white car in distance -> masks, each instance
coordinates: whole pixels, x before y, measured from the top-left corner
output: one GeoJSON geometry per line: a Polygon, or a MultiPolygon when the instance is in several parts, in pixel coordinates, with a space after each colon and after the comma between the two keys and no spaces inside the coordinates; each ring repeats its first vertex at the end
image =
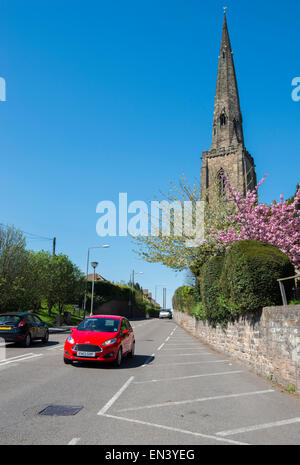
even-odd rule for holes
{"type": "Polygon", "coordinates": [[[165,318],[172,319],[173,315],[172,314],[172,310],[170,309],[161,309],[159,315],[159,317],[160,319],[165,318]]]}

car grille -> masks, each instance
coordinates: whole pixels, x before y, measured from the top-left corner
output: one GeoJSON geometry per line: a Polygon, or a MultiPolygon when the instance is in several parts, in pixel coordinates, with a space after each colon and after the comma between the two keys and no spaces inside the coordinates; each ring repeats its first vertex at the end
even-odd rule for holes
{"type": "Polygon", "coordinates": [[[95,352],[102,352],[102,348],[101,347],[97,345],[87,344],[75,344],[77,345],[73,346],[72,350],[77,351],[95,352]]]}

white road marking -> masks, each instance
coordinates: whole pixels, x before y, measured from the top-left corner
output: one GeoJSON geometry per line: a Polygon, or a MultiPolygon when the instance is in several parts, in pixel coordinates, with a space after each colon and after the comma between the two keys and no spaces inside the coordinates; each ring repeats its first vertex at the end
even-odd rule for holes
{"type": "Polygon", "coordinates": [[[247,427],[239,428],[231,430],[223,431],[216,433],[218,435],[223,437],[231,435],[244,433],[246,432],[259,430],[282,426],[300,422],[300,417],[296,417],[296,418],[278,421],[262,424],[255,425],[247,427]]]}
{"type": "Polygon", "coordinates": [[[79,442],[81,438],[74,438],[67,444],[70,445],[75,445],[79,442]]]}
{"type": "Polygon", "coordinates": [[[132,384],[134,384],[156,383],[157,382],[167,381],[180,380],[189,379],[202,377],[217,376],[232,374],[242,373],[244,372],[240,370],[238,371],[233,371],[232,369],[232,371],[208,373],[195,375],[185,376],[180,377],[166,378],[155,379],[143,381],[137,381],[132,384]]]}
{"type": "Polygon", "coordinates": [[[165,342],[161,344],[157,350],[158,351],[162,350],[161,349],[165,344],[165,342]]]}
{"type": "Polygon", "coordinates": [[[52,350],[56,350],[62,348],[64,348],[64,344],[60,345],[58,345],[54,347],[49,348],[45,349],[49,351],[52,350]]]}
{"type": "Polygon", "coordinates": [[[213,400],[226,399],[246,396],[250,396],[264,394],[274,392],[274,390],[265,390],[261,391],[256,391],[241,393],[224,395],[200,398],[188,400],[178,401],[167,402],[158,404],[153,404],[144,406],[134,407],[118,410],[119,412],[132,411],[147,409],[165,407],[177,405],[189,404],[193,403],[209,401],[213,400]]]}
{"type": "Polygon", "coordinates": [[[152,361],[155,355],[154,352],[152,355],[147,358],[145,362],[142,366],[142,367],[149,366],[147,365],[151,362],[149,361],[152,361]]]}
{"type": "Polygon", "coordinates": [[[98,415],[104,415],[107,411],[116,401],[120,396],[126,389],[133,380],[135,376],[131,376],[119,390],[102,408],[98,413],[98,415]]]}
{"type": "Polygon", "coordinates": [[[211,360],[207,361],[190,362],[181,362],[162,364],[157,364],[153,366],[157,367],[167,366],[176,365],[190,365],[208,363],[222,363],[230,361],[227,359],[224,360],[220,360],[212,361],[211,360]]]}
{"type": "Polygon", "coordinates": [[[9,361],[15,359],[28,356],[29,355],[34,355],[34,353],[27,353],[20,355],[13,357],[12,357],[5,359],[0,360],[0,363],[3,362],[9,361]]]}
{"type": "Polygon", "coordinates": [[[104,415],[104,417],[139,424],[162,429],[179,433],[181,433],[198,437],[201,437],[206,439],[210,439],[216,441],[222,441],[230,444],[239,445],[248,445],[248,443],[222,438],[218,436],[209,435],[182,429],[167,426],[154,423],[147,422],[139,420],[107,414],[104,415]]]}
{"type": "Polygon", "coordinates": [[[174,344],[175,345],[168,344],[165,349],[166,350],[174,350],[178,349],[197,350],[208,350],[199,346],[195,344],[194,346],[178,346],[174,344]]]}
{"type": "MultiPolygon", "coordinates": [[[[203,354],[195,353],[183,353],[185,354],[180,353],[166,354],[162,353],[161,356],[162,357],[171,357],[188,356],[198,356],[203,354]]],[[[204,355],[215,355],[213,354],[208,352],[204,352],[204,355]]]]}
{"type": "Polygon", "coordinates": [[[19,358],[12,360],[8,359],[10,360],[3,362],[0,363],[0,367],[4,366],[11,363],[17,363],[25,361],[29,359],[36,358],[41,356],[44,354],[35,354],[28,356],[20,358],[19,358]]]}
{"type": "Polygon", "coordinates": [[[197,344],[197,342],[190,342],[190,341],[185,344],[184,341],[178,341],[176,342],[169,342],[168,346],[183,346],[183,344],[186,348],[186,346],[199,347],[202,349],[204,349],[205,348],[200,345],[202,344],[197,344]]]}

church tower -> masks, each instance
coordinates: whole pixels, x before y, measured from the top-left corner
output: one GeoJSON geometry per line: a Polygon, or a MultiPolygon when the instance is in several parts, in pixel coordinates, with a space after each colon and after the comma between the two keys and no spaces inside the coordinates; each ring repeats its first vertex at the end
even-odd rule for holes
{"type": "MultiPolygon", "coordinates": [[[[228,30],[225,9],[224,16],[223,28],[219,60],[214,110],[212,143],[210,149],[203,152],[201,174],[201,193],[203,196],[206,190],[215,186],[219,190],[219,194],[223,194],[224,187],[222,177],[223,172],[231,185],[237,187],[245,196],[246,190],[255,188],[256,182],[256,178],[254,160],[245,148],[243,130],[243,125],[236,77],[232,50],[228,30]]],[[[211,193],[208,198],[211,199],[211,193]]]]}

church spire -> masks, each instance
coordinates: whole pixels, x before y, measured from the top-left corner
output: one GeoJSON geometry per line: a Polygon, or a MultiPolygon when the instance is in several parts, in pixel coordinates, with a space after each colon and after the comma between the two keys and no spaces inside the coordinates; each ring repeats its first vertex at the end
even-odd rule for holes
{"type": "Polygon", "coordinates": [[[213,126],[213,136],[211,149],[227,148],[233,146],[244,145],[242,118],[240,107],[238,90],[232,51],[227,24],[226,11],[224,7],[224,18],[221,45],[219,59],[217,80],[214,111],[213,126]]]}

